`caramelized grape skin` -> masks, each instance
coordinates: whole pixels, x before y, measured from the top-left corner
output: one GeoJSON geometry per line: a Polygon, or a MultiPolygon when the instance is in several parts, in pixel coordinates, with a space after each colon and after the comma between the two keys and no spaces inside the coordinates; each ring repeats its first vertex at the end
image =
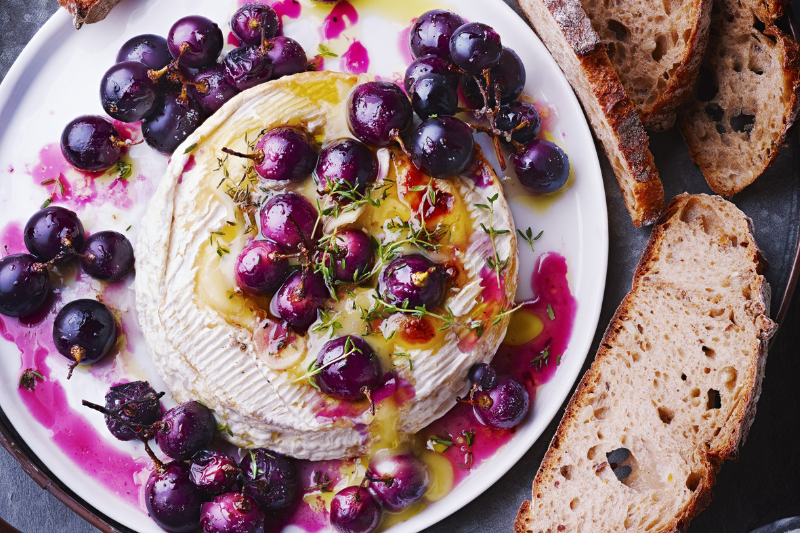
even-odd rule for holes
{"type": "Polygon", "coordinates": [[[299,252],[301,245],[313,244],[320,237],[320,229],[316,225],[318,213],[315,207],[303,197],[291,192],[279,194],[271,198],[263,207],[261,213],[261,222],[262,234],[265,238],[275,242],[281,246],[289,253],[299,252]]]}
{"type": "Polygon", "coordinates": [[[242,44],[253,46],[260,45],[262,40],[262,28],[265,39],[270,39],[276,36],[280,26],[280,21],[278,15],[270,6],[257,2],[251,2],[242,6],[236,11],[231,20],[230,25],[233,32],[242,44]]]}
{"type": "Polygon", "coordinates": [[[189,468],[187,464],[180,462],[174,462],[164,465],[164,470],[156,469],[151,473],[145,487],[145,503],[149,515],[160,528],[172,533],[188,533],[198,529],[202,502],[202,494],[192,483],[189,477],[189,468]]]}
{"type": "Polygon", "coordinates": [[[537,194],[547,194],[557,191],[565,185],[569,177],[570,163],[567,154],[558,146],[548,140],[534,140],[528,144],[523,152],[514,154],[512,162],[521,183],[528,189],[537,194]]]}
{"type": "Polygon", "coordinates": [[[475,152],[475,143],[470,128],[462,121],[452,116],[445,116],[426,119],[411,135],[408,140],[407,147],[411,154],[415,166],[433,177],[442,178],[458,175],[465,171],[471,162],[475,152]]]}
{"type": "Polygon", "coordinates": [[[269,81],[273,77],[274,65],[258,46],[241,46],[228,53],[224,60],[225,76],[229,84],[243,91],[269,81]]]}
{"type": "Polygon", "coordinates": [[[306,332],[318,317],[318,311],[330,294],[321,275],[311,272],[304,276],[303,272],[297,271],[290,275],[270,303],[270,311],[286,323],[294,331],[300,333],[306,332]]]}
{"type": "Polygon", "coordinates": [[[368,490],[376,500],[386,509],[391,512],[400,512],[422,499],[429,485],[430,479],[428,469],[424,462],[409,454],[397,454],[387,450],[383,450],[370,460],[366,475],[368,479],[372,480],[368,486],[368,490]]]}
{"type": "Polygon", "coordinates": [[[541,119],[539,114],[534,105],[526,102],[516,101],[502,106],[496,118],[496,126],[503,131],[513,131],[511,138],[512,140],[521,144],[527,144],[535,140],[539,133],[541,128],[541,119]],[[527,126],[519,127],[524,121],[527,121],[527,126]]]}
{"type": "Polygon", "coordinates": [[[418,79],[412,87],[411,95],[412,101],[412,106],[419,117],[424,121],[431,116],[450,116],[455,115],[458,109],[458,96],[456,86],[450,84],[444,76],[433,74],[429,74],[418,79]]]}
{"type": "Polygon", "coordinates": [[[143,121],[142,130],[144,138],[148,145],[161,153],[169,155],[190,135],[195,131],[202,121],[202,114],[199,105],[191,98],[182,99],[180,93],[172,92],[163,96],[161,102],[150,116],[143,121]]]}
{"type": "Polygon", "coordinates": [[[40,268],[36,266],[38,262],[34,256],[27,254],[12,254],[0,259],[0,314],[13,317],[25,317],[34,313],[42,307],[49,293],[50,287],[50,281],[49,274],[46,268],[40,268]]]}
{"type": "Polygon", "coordinates": [[[498,64],[503,50],[500,37],[494,29],[485,24],[475,22],[466,24],[460,27],[453,33],[450,43],[450,51],[453,62],[464,71],[476,75],[481,74],[484,70],[493,68],[498,64]]]}
{"type": "Polygon", "coordinates": [[[106,113],[113,118],[123,122],[130,123],[140,121],[152,112],[157,103],[158,91],[156,84],[150,79],[147,68],[141,62],[127,61],[113,66],[106,72],[102,79],[100,90],[101,103],[106,113]]]}
{"type": "MultiPolygon", "coordinates": [[[[496,103],[495,98],[495,85],[500,86],[501,104],[508,104],[516,100],[523,92],[526,82],[526,71],[523,62],[516,53],[509,48],[503,48],[498,64],[490,70],[491,89],[487,91],[489,98],[489,107],[494,108],[496,103]]],[[[461,81],[463,91],[470,105],[475,108],[482,108],[484,104],[483,97],[474,78],[467,76],[462,76],[461,81]]],[[[485,81],[480,84],[485,88],[485,81]]]]}
{"type": "Polygon", "coordinates": [[[29,252],[42,262],[54,261],[56,265],[71,261],[75,256],[75,251],[79,251],[84,246],[85,236],[84,228],[76,213],[63,207],[57,206],[50,206],[36,212],[27,222],[23,232],[24,242],[29,252]]]}
{"type": "Polygon", "coordinates": [[[193,400],[184,403],[168,411],[162,419],[155,436],[156,442],[164,453],[175,460],[187,460],[210,444],[217,430],[216,420],[210,410],[202,404],[193,400]]]}
{"type": "Polygon", "coordinates": [[[464,19],[451,11],[443,10],[431,10],[419,17],[412,26],[409,36],[409,43],[412,55],[415,59],[427,55],[433,55],[450,60],[450,41],[455,30],[465,24],[464,19]]]}
{"type": "Polygon", "coordinates": [[[213,114],[227,102],[239,93],[239,89],[229,83],[225,75],[225,71],[222,65],[216,64],[202,69],[193,76],[194,83],[208,83],[208,90],[203,94],[196,86],[191,86],[189,90],[194,99],[208,115],[213,114]]]}
{"type": "Polygon", "coordinates": [[[132,269],[134,262],[134,252],[130,241],[122,234],[112,231],[103,231],[91,235],[86,241],[82,249],[81,266],[84,271],[93,278],[105,281],[117,281],[123,279],[132,269]]]}
{"type": "Polygon", "coordinates": [[[238,465],[232,457],[219,451],[201,450],[192,457],[190,465],[190,479],[199,489],[208,494],[220,494],[236,489],[238,477],[241,472],[238,465]]]}
{"type": "Polygon", "coordinates": [[[264,296],[275,292],[283,282],[288,273],[289,263],[287,259],[276,256],[284,253],[280,246],[271,241],[263,240],[254,240],[246,246],[237,259],[235,270],[235,278],[237,286],[249,294],[257,296],[264,296]]]}
{"type": "Polygon", "coordinates": [[[351,94],[348,104],[348,126],[355,137],[369,145],[378,146],[387,146],[393,141],[395,136],[400,135],[410,126],[413,116],[413,111],[411,105],[403,91],[393,83],[385,82],[367,82],[355,88],[351,94]]]}
{"type": "Polygon", "coordinates": [[[112,313],[105,305],[95,300],[87,299],[71,301],[63,307],[57,315],[53,325],[53,342],[58,352],[71,361],[81,364],[92,364],[106,356],[113,346],[116,340],[117,331],[116,322],[112,313]],[[80,360],[76,362],[76,355],[72,352],[76,347],[81,349],[80,360]]]}
{"type": "Polygon", "coordinates": [[[299,482],[297,470],[293,460],[275,452],[263,449],[255,449],[245,455],[239,465],[246,482],[244,491],[256,500],[265,511],[281,509],[292,503],[298,494],[299,482]],[[258,482],[256,484],[246,483],[254,481],[258,482]]]}
{"type": "Polygon", "coordinates": [[[459,74],[451,70],[452,64],[448,61],[432,54],[418,58],[407,68],[404,78],[404,88],[407,93],[411,95],[411,89],[414,83],[420,78],[429,74],[437,74],[445,77],[452,86],[457,87],[460,78],[459,74]]]}
{"type": "Polygon", "coordinates": [[[223,49],[224,39],[222,32],[215,22],[201,16],[192,15],[179,19],[170,29],[167,39],[169,50],[173,58],[180,59],[180,64],[187,67],[197,69],[214,64],[223,49]],[[187,50],[182,53],[181,48],[185,43],[187,50]]]}
{"type": "Polygon", "coordinates": [[[337,493],[331,502],[330,515],[330,523],[338,533],[372,533],[377,530],[381,520],[382,513],[381,508],[366,488],[358,486],[349,486],[337,493]]]}
{"type": "Polygon", "coordinates": [[[479,363],[471,367],[468,374],[468,378],[472,384],[477,385],[481,390],[486,391],[492,390],[497,387],[498,381],[498,376],[494,368],[487,364],[479,363]]]}
{"type": "MultiPolygon", "coordinates": [[[[129,402],[143,399],[149,394],[156,394],[156,392],[147,381],[135,381],[128,383],[112,386],[106,394],[105,399],[105,407],[110,410],[114,410],[129,402]]],[[[132,424],[148,425],[156,422],[161,414],[161,401],[156,398],[151,401],[141,402],[137,404],[127,412],[123,410],[120,415],[124,420],[132,424]]],[[[136,432],[126,426],[120,421],[106,415],[105,420],[106,425],[114,437],[122,441],[130,441],[138,438],[136,432]]]]}
{"type": "Polygon", "coordinates": [[[213,500],[202,505],[200,521],[203,533],[265,533],[265,515],[254,498],[246,494],[232,492],[216,496],[213,500]]]}
{"type": "Polygon", "coordinates": [[[348,401],[355,401],[365,398],[365,388],[370,391],[379,385],[381,379],[380,364],[373,349],[362,337],[348,335],[327,342],[319,352],[316,360],[315,367],[318,371],[312,378],[323,394],[336,399],[348,401]]]}
{"type": "Polygon", "coordinates": [[[318,161],[318,147],[305,132],[297,128],[286,126],[282,126],[267,131],[256,144],[255,151],[262,155],[262,160],[256,162],[255,167],[256,171],[260,177],[266,180],[299,182],[305,180],[313,171],[318,161]]]}
{"type": "MultiPolygon", "coordinates": [[[[313,175],[318,187],[318,193],[323,194],[330,193],[333,188],[342,191],[353,191],[363,195],[368,183],[374,182],[377,178],[379,169],[377,160],[373,152],[365,144],[353,139],[339,139],[328,144],[322,149],[313,175]]],[[[337,201],[347,203],[348,199],[339,194],[335,194],[337,201]]]]}
{"type": "Polygon", "coordinates": [[[488,391],[479,391],[475,396],[475,402],[473,406],[474,413],[479,422],[494,429],[510,429],[518,425],[523,419],[528,411],[530,403],[530,397],[524,386],[514,378],[507,376],[498,376],[496,387],[488,391]]]}
{"type": "Polygon", "coordinates": [[[266,56],[273,66],[273,71],[271,79],[278,79],[282,77],[304,72],[308,69],[308,60],[305,52],[301,45],[293,39],[283,36],[280,36],[269,39],[267,46],[268,50],[266,56]]]}
{"type": "Polygon", "coordinates": [[[63,131],[60,143],[62,153],[66,160],[77,170],[85,172],[102,172],[114,166],[120,159],[122,155],[122,149],[119,143],[121,137],[115,126],[108,120],[100,116],[85,115],[77,118],[70,122],[63,131]]]}
{"type": "Polygon", "coordinates": [[[390,262],[380,273],[378,289],[384,300],[398,307],[406,306],[410,309],[425,307],[429,312],[440,306],[445,299],[446,279],[440,266],[424,256],[417,254],[401,256],[390,262]]]}
{"type": "Polygon", "coordinates": [[[166,39],[158,35],[148,34],[133,37],[124,44],[119,51],[117,57],[116,62],[135,61],[139,62],[149,69],[154,70],[161,70],[173,61],[166,39]]]}

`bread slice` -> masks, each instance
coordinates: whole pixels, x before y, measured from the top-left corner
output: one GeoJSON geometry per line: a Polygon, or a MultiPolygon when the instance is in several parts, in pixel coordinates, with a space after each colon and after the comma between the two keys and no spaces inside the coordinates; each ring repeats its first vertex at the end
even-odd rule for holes
{"type": "Polygon", "coordinates": [[[624,298],[603,338],[596,359],[575,392],[534,481],[532,502],[523,503],[515,523],[515,533],[573,532],[641,532],[656,533],[684,531],[692,518],[710,503],[715,476],[723,460],[735,458],[753,421],[767,354],[767,341],[776,328],[768,316],[770,300],[769,286],[761,274],[762,263],[749,220],[735,206],[718,197],[683,194],[672,201],[656,227],[636,271],[631,292],[624,298]]]}
{"type": "Polygon", "coordinates": [[[635,0],[582,0],[582,6],[591,20],[593,26],[606,46],[608,55],[646,128],[661,131],[668,129],[674,125],[678,107],[690,92],[699,70],[707,42],[713,0],[665,0],[661,1],[635,0]]]}
{"type": "Polygon", "coordinates": [[[564,73],[580,100],[596,135],[602,144],[614,171],[627,208],[636,227],[652,224],[664,208],[664,192],[641,121],[614,70],[599,37],[592,27],[578,0],[517,0],[520,6],[564,73]]]}
{"type": "Polygon", "coordinates": [[[59,0],[59,4],[70,12],[73,16],[73,22],[76,29],[80,29],[84,23],[91,24],[105,19],[108,14],[121,0],[59,0]]]}
{"type": "Polygon", "coordinates": [[[768,3],[757,0],[715,0],[710,40],[696,89],[681,111],[679,125],[681,132],[689,147],[691,157],[699,166],[712,190],[728,198],[742,190],[765,171],[778,154],[778,147],[785,144],[790,127],[795,121],[798,110],[798,89],[800,85],[800,49],[795,41],[776,26],[773,21],[783,13],[782,2],[768,3]]]}

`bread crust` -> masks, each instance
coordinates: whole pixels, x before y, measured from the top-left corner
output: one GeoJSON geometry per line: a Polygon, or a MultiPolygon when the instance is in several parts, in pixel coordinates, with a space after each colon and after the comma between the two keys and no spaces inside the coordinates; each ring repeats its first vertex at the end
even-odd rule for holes
{"type": "Polygon", "coordinates": [[[627,208],[636,227],[652,224],[664,208],[664,191],[648,145],[649,141],[639,116],[613,68],[605,48],[578,0],[517,0],[520,6],[564,73],[580,100],[592,126],[613,168],[627,208]]]}
{"type": "Polygon", "coordinates": [[[84,23],[91,24],[105,19],[108,14],[121,0],[59,0],[59,4],[70,12],[73,16],[73,22],[76,29],[80,29],[84,23]]]}
{"type": "MultiPolygon", "coordinates": [[[[634,307],[634,298],[639,289],[650,282],[648,274],[659,260],[659,247],[665,231],[670,223],[689,202],[697,200],[724,206],[725,201],[716,196],[681,194],[672,201],[654,228],[635,273],[631,291],[622,301],[605,332],[593,364],[583,377],[570,401],[534,480],[532,494],[532,501],[542,498],[543,488],[548,486],[548,477],[559,465],[562,445],[567,438],[568,422],[579,419],[579,413],[585,407],[583,403],[590,391],[595,390],[599,383],[604,362],[629,318],[634,307]]],[[[703,473],[690,500],[681,515],[674,518],[669,525],[649,532],[654,533],[681,532],[686,530],[691,520],[709,504],[713,498],[712,488],[715,483],[717,474],[723,461],[737,458],[739,448],[744,442],[754,419],[767,357],[768,339],[775,333],[776,325],[768,318],[770,298],[769,287],[762,275],[760,279],[754,311],[758,325],[759,349],[755,355],[756,361],[755,371],[749,378],[746,389],[747,401],[740,403],[732,416],[739,422],[730,438],[712,447],[697,446],[703,473]]],[[[521,506],[514,527],[515,533],[534,533],[538,532],[529,526],[532,520],[532,503],[526,500],[521,506]]],[[[752,221],[747,218],[750,234],[746,237],[751,243],[751,259],[759,270],[762,266],[762,258],[752,233],[752,221]]],[[[550,531],[565,531],[565,527],[552,524],[550,531]]]]}

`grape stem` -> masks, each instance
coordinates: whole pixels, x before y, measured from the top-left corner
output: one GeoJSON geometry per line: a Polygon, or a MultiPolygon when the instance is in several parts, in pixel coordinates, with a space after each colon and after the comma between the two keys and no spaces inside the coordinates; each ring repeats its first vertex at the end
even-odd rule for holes
{"type": "Polygon", "coordinates": [[[258,150],[251,154],[246,154],[235,151],[224,146],[221,150],[225,153],[237,157],[248,159],[253,161],[257,164],[261,164],[264,160],[264,151],[258,150]]]}

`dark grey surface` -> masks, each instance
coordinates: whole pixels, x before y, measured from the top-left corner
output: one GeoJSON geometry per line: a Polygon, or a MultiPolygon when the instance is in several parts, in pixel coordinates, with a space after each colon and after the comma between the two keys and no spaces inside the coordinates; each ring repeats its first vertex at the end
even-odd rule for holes
{"type": "MultiPolygon", "coordinates": [[[[689,532],[743,533],[777,519],[800,514],[800,453],[799,436],[800,397],[797,384],[800,373],[799,341],[800,301],[799,297],[792,306],[771,351],[757,417],[737,463],[726,464],[718,477],[715,499],[707,510],[692,522],[689,532]]],[[[773,287],[775,313],[787,282],[800,220],[799,194],[800,154],[795,137],[770,170],[734,201],[754,220],[758,242],[772,266],[767,276],[773,287]]],[[[510,532],[519,504],[530,495],[531,482],[558,423],[557,417],[541,438],[514,468],[494,486],[462,511],[429,529],[428,533],[481,532],[510,532]]],[[[0,516],[25,533],[85,533],[97,531],[31,480],[9,454],[0,449],[0,516]]],[[[601,157],[606,185],[610,227],[609,274],[599,326],[591,354],[595,351],[604,328],[629,287],[633,271],[649,235],[649,229],[633,230],[607,161],[601,157]]],[[[0,0],[0,80],[36,31],[57,8],[57,0],[0,0]]],[[[687,151],[677,131],[651,135],[651,147],[662,175],[668,199],[681,192],[710,192],[699,171],[690,162],[687,151]]]]}

